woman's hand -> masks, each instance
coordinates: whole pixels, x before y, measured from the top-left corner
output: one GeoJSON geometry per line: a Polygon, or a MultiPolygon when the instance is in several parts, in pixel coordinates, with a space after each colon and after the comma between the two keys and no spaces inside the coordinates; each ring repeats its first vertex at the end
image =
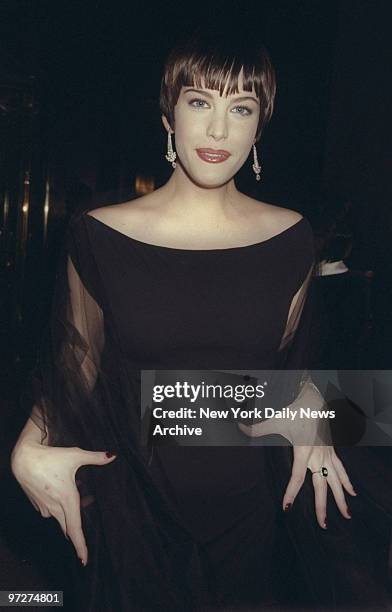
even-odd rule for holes
{"type": "Polygon", "coordinates": [[[352,518],[345,499],[343,488],[352,496],[357,496],[341,461],[337,456],[333,447],[329,445],[331,441],[328,419],[299,418],[298,408],[302,406],[308,406],[313,410],[322,410],[325,406],[323,398],[318,389],[310,382],[305,382],[297,399],[288,407],[292,410],[293,418],[278,419],[272,418],[250,426],[239,423],[238,427],[242,432],[251,437],[257,437],[272,434],[278,434],[287,439],[293,447],[294,459],[290,479],[284,495],[282,504],[285,511],[289,510],[304,482],[307,468],[312,471],[312,478],[315,494],[315,505],[317,520],[322,528],[327,529],[326,509],[328,484],[331,488],[336,503],[342,515],[347,519],[352,518]],[[318,472],[323,467],[327,468],[328,476],[324,476],[318,472]]]}
{"type": "Polygon", "coordinates": [[[288,511],[291,507],[305,479],[307,469],[311,469],[315,496],[315,507],[318,524],[323,528],[327,529],[327,518],[326,513],[328,484],[330,486],[337,505],[342,515],[347,519],[352,518],[345,499],[344,490],[353,496],[357,495],[350,481],[346,471],[341,461],[337,456],[333,447],[329,446],[293,446],[294,458],[291,476],[283,498],[283,510],[288,511]],[[324,477],[319,471],[322,467],[326,467],[328,475],[324,477]]]}
{"type": "MultiPolygon", "coordinates": [[[[293,444],[294,459],[290,479],[283,498],[283,510],[288,511],[291,507],[305,479],[307,469],[312,470],[312,478],[315,494],[315,505],[317,520],[321,528],[327,528],[326,509],[328,483],[331,488],[338,507],[342,515],[346,518],[351,518],[345,499],[343,488],[352,496],[357,496],[346,471],[341,461],[336,454],[333,446],[326,446],[308,445],[304,446],[293,444]],[[318,472],[323,467],[327,468],[327,478],[318,472]]],[[[239,423],[238,427],[249,436],[256,437],[272,433],[281,435],[291,442],[293,438],[319,438],[313,422],[309,422],[309,432],[293,425],[287,428],[280,422],[274,423],[272,418],[269,422],[263,422],[249,427],[239,423]]]]}
{"type": "Polygon", "coordinates": [[[78,469],[84,465],[105,465],[112,462],[117,456],[98,451],[89,451],[76,447],[54,447],[42,445],[38,442],[26,441],[21,445],[17,445],[12,453],[11,464],[12,472],[34,507],[44,518],[54,517],[58,522],[65,536],[72,541],[79,559],[83,565],[87,565],[88,551],[84,535],[82,530],[80,506],[80,496],[75,481],[75,475],[78,469]]]}

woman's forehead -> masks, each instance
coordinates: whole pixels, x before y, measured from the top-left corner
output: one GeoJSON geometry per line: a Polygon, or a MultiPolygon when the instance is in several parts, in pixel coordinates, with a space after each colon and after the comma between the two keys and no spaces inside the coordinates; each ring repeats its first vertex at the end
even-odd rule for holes
{"type": "Polygon", "coordinates": [[[213,95],[217,93],[223,97],[226,97],[240,94],[253,93],[257,98],[257,94],[253,82],[252,89],[244,89],[243,69],[241,69],[236,80],[236,88],[231,87],[231,79],[229,74],[224,78],[216,89],[206,87],[207,78],[203,75],[194,78],[193,83],[182,87],[182,91],[190,87],[200,90],[204,90],[213,95]],[[223,94],[219,94],[221,90],[223,94]]]}

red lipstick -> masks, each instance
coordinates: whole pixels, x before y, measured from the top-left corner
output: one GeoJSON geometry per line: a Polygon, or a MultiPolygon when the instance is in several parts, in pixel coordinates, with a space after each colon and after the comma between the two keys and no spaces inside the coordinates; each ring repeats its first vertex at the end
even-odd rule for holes
{"type": "Polygon", "coordinates": [[[201,149],[196,149],[198,156],[204,161],[211,163],[220,163],[227,160],[231,155],[228,151],[224,150],[219,150],[207,148],[201,149]]]}

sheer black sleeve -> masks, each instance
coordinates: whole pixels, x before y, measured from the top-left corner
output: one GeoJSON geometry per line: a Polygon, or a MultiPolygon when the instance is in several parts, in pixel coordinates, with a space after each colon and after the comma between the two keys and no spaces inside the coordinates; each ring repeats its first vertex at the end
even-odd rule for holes
{"type": "Polygon", "coordinates": [[[77,224],[74,220],[70,225],[61,252],[56,275],[56,282],[49,322],[45,330],[39,349],[38,361],[31,377],[34,404],[31,411],[31,418],[42,431],[42,443],[52,445],[73,444],[77,441],[72,436],[88,425],[88,419],[92,416],[89,407],[101,368],[101,358],[105,340],[104,318],[102,309],[92,293],[92,286],[88,287],[82,279],[82,273],[86,272],[87,262],[83,255],[89,245],[82,243],[83,237],[77,224]],[[85,410],[80,410],[82,402],[85,410]],[[84,424],[79,423],[81,418],[84,424]]]}

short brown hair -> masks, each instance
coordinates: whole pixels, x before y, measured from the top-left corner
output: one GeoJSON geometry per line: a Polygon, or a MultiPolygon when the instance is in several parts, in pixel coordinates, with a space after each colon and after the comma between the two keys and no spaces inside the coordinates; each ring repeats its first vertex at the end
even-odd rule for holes
{"type": "Polygon", "coordinates": [[[180,41],[170,53],[166,61],[161,82],[160,99],[160,110],[166,117],[173,129],[174,127],[174,109],[183,86],[191,86],[202,87],[202,79],[206,88],[219,90],[221,96],[227,82],[228,86],[227,94],[238,93],[238,76],[243,67],[243,89],[250,92],[253,86],[260,101],[260,116],[256,136],[258,140],[264,127],[272,116],[276,87],[275,72],[266,49],[254,37],[240,36],[236,33],[219,35],[204,28],[198,30],[188,39],[180,41]]]}

